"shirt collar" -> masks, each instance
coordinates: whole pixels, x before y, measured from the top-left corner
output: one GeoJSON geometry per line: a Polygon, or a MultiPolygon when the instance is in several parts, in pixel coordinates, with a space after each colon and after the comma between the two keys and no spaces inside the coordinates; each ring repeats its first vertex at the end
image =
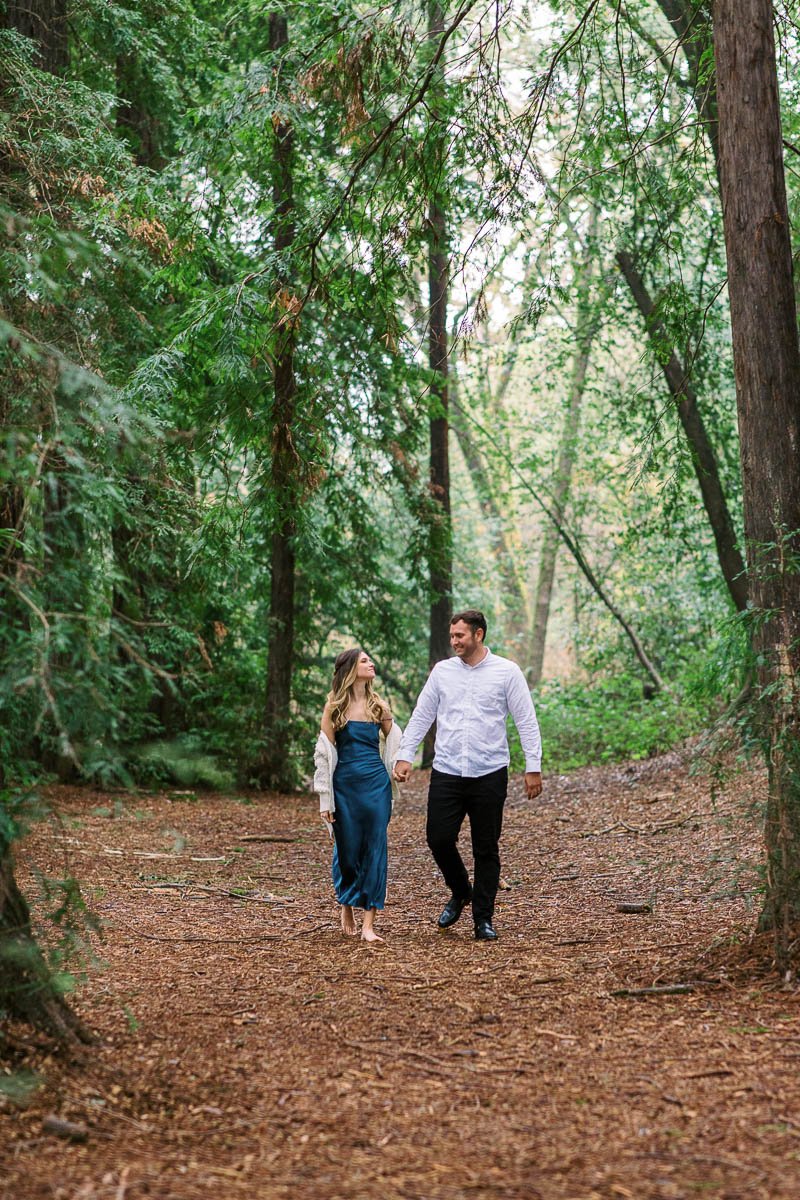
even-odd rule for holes
{"type": "Polygon", "coordinates": [[[482,659],[472,667],[461,659],[458,660],[463,668],[472,671],[477,669],[487,663],[491,657],[493,657],[491,650],[487,647],[485,647],[486,653],[482,659]]]}

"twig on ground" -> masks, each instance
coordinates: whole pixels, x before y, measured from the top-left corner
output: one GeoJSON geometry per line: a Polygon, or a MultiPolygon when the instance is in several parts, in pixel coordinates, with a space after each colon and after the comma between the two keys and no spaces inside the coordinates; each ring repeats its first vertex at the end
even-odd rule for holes
{"type": "Polygon", "coordinates": [[[700,816],[696,812],[685,815],[650,826],[644,827],[633,826],[623,821],[618,821],[611,825],[601,829],[580,831],[579,837],[584,838],[602,836],[611,833],[618,829],[630,833],[646,836],[650,836],[671,830],[680,826],[691,820],[699,820],[700,816]]]}
{"type": "Polygon", "coordinates": [[[238,842],[247,843],[295,843],[301,840],[297,837],[288,835],[254,834],[246,834],[237,838],[238,842]]]}
{"type": "Polygon", "coordinates": [[[695,991],[695,986],[691,984],[676,984],[672,985],[663,985],[634,989],[617,989],[609,992],[612,997],[641,997],[678,994],[687,994],[695,991]]]}
{"type": "Polygon", "coordinates": [[[277,896],[270,893],[264,896],[260,896],[237,892],[235,889],[217,888],[191,883],[178,883],[164,882],[151,885],[133,885],[131,890],[142,890],[150,892],[156,892],[166,890],[176,890],[186,893],[198,893],[253,902],[271,904],[283,904],[294,903],[294,898],[286,896],[277,896]]]}

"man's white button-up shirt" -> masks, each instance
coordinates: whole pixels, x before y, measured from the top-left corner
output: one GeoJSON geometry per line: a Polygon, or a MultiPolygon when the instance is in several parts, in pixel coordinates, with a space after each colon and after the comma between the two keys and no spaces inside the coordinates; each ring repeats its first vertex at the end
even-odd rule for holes
{"type": "Polygon", "coordinates": [[[485,657],[473,667],[455,656],[435,664],[421,693],[403,736],[398,755],[399,760],[413,762],[418,747],[435,720],[437,724],[433,768],[446,774],[475,778],[507,766],[510,760],[506,731],[506,717],[510,713],[516,725],[525,757],[525,772],[539,772],[541,767],[541,738],[533,702],[520,666],[487,650],[485,657]]]}

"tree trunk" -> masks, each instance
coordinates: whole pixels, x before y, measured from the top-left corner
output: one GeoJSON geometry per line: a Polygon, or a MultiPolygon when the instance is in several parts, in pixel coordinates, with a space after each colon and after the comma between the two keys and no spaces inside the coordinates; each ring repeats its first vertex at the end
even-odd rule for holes
{"type": "MultiPolygon", "coordinates": [[[[449,655],[449,624],[452,611],[452,549],[449,456],[448,351],[447,310],[449,290],[448,232],[442,192],[444,178],[445,139],[436,125],[440,118],[434,97],[431,103],[436,162],[434,168],[435,185],[428,212],[429,238],[429,364],[432,374],[432,414],[430,422],[430,479],[431,509],[429,533],[429,568],[431,593],[429,655],[429,668],[449,655]]],[[[429,0],[428,36],[437,41],[444,30],[444,9],[438,0],[429,0]]],[[[432,763],[435,729],[430,730],[423,747],[423,767],[432,763]]]]}
{"type": "Polygon", "coordinates": [[[767,855],[767,891],[759,926],[776,931],[776,959],[783,970],[791,966],[792,927],[800,915],[800,578],[797,567],[800,553],[800,357],[783,159],[772,6],[769,0],[715,0],[714,37],[719,115],[720,165],[744,495],[744,515],[760,705],[760,728],[768,767],[769,790],[765,832],[767,855]]]}
{"type": "Polygon", "coordinates": [[[530,626],[529,600],[524,578],[519,568],[519,555],[507,529],[508,516],[502,509],[491,480],[490,471],[482,453],[469,428],[469,420],[456,390],[456,378],[454,374],[449,385],[451,406],[461,417],[453,426],[454,431],[483,513],[496,530],[495,543],[497,554],[497,568],[501,575],[505,604],[511,609],[521,628],[527,631],[530,626]]]}
{"type": "MultiPolygon", "coordinates": [[[[276,299],[276,340],[273,371],[274,403],[271,483],[274,490],[275,515],[271,544],[271,573],[264,745],[259,779],[264,787],[281,788],[293,782],[286,753],[290,718],[292,668],[294,659],[295,551],[296,524],[294,514],[297,493],[295,478],[297,462],[293,436],[296,413],[296,385],[294,367],[297,320],[289,290],[292,277],[291,256],[295,235],[295,211],[293,189],[294,130],[278,110],[273,116],[274,144],[273,181],[273,242],[280,263],[276,299]]],[[[269,16],[269,43],[272,53],[281,51],[288,43],[287,17],[274,13],[269,16]]]]}
{"type": "Polygon", "coordinates": [[[73,1044],[80,1042],[90,1044],[96,1039],[70,1008],[54,985],[52,974],[32,933],[29,908],[15,881],[13,856],[8,842],[4,838],[0,842],[0,1006],[13,1018],[24,1022],[64,1043],[73,1044]]]}
{"type": "Polygon", "coordinates": [[[548,521],[542,536],[527,673],[530,686],[536,686],[541,680],[557,555],[560,538],[558,526],[562,524],[571,482],[586,377],[598,319],[592,312],[591,290],[596,256],[597,212],[592,206],[585,238],[581,238],[571,222],[576,277],[573,285],[577,299],[576,310],[575,347],[568,403],[560,440],[555,477],[551,491],[551,507],[555,521],[548,521]],[[582,256],[578,258],[578,244],[583,246],[582,256]]]}
{"type": "Polygon", "coordinates": [[[39,51],[39,64],[41,68],[53,74],[59,75],[65,73],[69,60],[68,51],[67,0],[6,0],[5,11],[0,20],[6,28],[13,29],[37,43],[39,51]]]}
{"type": "Polygon", "coordinates": [[[165,161],[160,144],[159,125],[148,107],[145,93],[146,83],[140,76],[135,56],[127,54],[119,54],[116,63],[116,86],[119,100],[116,115],[117,130],[130,144],[134,157],[138,164],[156,171],[164,167],[165,161]]]}
{"type": "MultiPolygon", "coordinates": [[[[588,315],[584,312],[578,332],[578,345],[575,352],[569,398],[560,441],[556,475],[552,492],[552,508],[558,522],[562,521],[568,495],[575,456],[581,409],[595,328],[588,315]]],[[[530,686],[535,687],[541,680],[557,554],[560,538],[556,525],[549,521],[543,533],[534,609],[534,615],[527,675],[530,686]]]]}
{"type": "MultiPolygon", "coordinates": [[[[68,690],[71,662],[81,654],[70,637],[65,648],[57,626],[66,618],[55,614],[79,611],[82,602],[73,582],[74,565],[80,554],[82,521],[80,514],[71,503],[69,466],[61,449],[57,448],[46,457],[42,478],[42,607],[50,616],[53,637],[49,640],[42,668],[55,694],[68,690]]],[[[42,726],[43,737],[38,742],[37,758],[46,771],[55,773],[61,783],[76,781],[80,766],[66,724],[58,718],[56,708],[51,705],[51,711],[42,726]]],[[[85,630],[75,630],[76,640],[83,638],[85,630]]]]}
{"type": "Polygon", "coordinates": [[[656,350],[669,390],[675,401],[680,420],[691,451],[696,476],[715,542],[718,559],[724,580],[737,611],[744,611],[747,605],[747,582],[743,560],[721,482],[715,453],[698,407],[697,398],[690,384],[687,374],[673,349],[664,359],[664,347],[670,344],[664,325],[654,314],[654,305],[630,254],[621,250],[617,255],[617,262],[645,323],[656,350]]]}

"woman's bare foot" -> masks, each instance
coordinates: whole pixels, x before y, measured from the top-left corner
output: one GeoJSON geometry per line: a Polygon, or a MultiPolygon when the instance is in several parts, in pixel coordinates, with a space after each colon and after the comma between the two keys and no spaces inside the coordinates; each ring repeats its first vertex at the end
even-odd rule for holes
{"type": "Polygon", "coordinates": [[[382,943],[386,940],[380,936],[374,931],[375,909],[367,909],[364,914],[361,936],[362,940],[374,943],[382,943]]]}
{"type": "Polygon", "coordinates": [[[352,907],[345,905],[341,905],[341,925],[343,933],[348,936],[354,936],[358,933],[352,907]]]}

